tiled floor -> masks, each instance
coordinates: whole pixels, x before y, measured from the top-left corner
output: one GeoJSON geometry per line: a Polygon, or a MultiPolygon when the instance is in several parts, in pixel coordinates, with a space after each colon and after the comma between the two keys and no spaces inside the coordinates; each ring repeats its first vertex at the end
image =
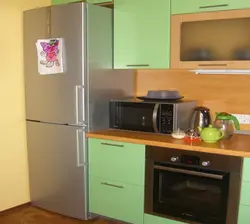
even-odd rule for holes
{"type": "Polygon", "coordinates": [[[39,209],[31,206],[25,206],[25,207],[6,212],[0,213],[0,224],[115,224],[116,222],[98,219],[90,221],[82,221],[62,216],[39,209]]]}

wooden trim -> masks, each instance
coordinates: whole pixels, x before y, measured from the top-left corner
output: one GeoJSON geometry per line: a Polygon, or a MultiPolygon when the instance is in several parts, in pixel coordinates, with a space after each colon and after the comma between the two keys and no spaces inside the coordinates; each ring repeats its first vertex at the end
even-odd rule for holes
{"type": "Polygon", "coordinates": [[[245,147],[250,144],[250,136],[246,135],[235,135],[229,140],[221,140],[215,143],[206,143],[202,141],[193,143],[187,143],[183,140],[175,139],[168,135],[159,134],[151,133],[147,133],[132,131],[127,131],[107,129],[108,130],[104,130],[93,132],[86,133],[88,138],[93,138],[123,142],[126,142],[136,144],[140,144],[154,146],[162,147],[192,151],[212,153],[216,154],[236,156],[243,157],[250,157],[250,148],[245,147]]]}
{"type": "Polygon", "coordinates": [[[23,204],[10,208],[0,212],[0,216],[6,215],[21,209],[27,208],[27,207],[31,206],[31,202],[29,202],[24,204],[23,204]]]}
{"type": "Polygon", "coordinates": [[[190,14],[175,15],[172,17],[179,16],[180,16],[182,21],[189,22],[199,21],[212,20],[230,19],[245,18],[249,18],[250,16],[250,9],[245,9],[241,10],[230,10],[222,11],[206,12],[190,14]]]}
{"type": "Polygon", "coordinates": [[[182,69],[182,67],[180,63],[180,54],[181,36],[181,32],[182,16],[180,15],[175,15],[171,16],[171,43],[170,54],[171,56],[170,61],[170,68],[173,69],[182,69]]]}
{"type": "Polygon", "coordinates": [[[179,65],[180,69],[218,69],[250,69],[250,62],[249,60],[245,60],[243,61],[189,61],[191,62],[185,61],[179,61],[178,63],[178,67],[179,65]]]}
{"type": "Polygon", "coordinates": [[[114,8],[114,1],[110,2],[106,2],[98,4],[97,5],[110,8],[114,8]]]}
{"type": "Polygon", "coordinates": [[[154,146],[169,148],[186,150],[189,151],[204,152],[225,155],[244,157],[250,157],[250,148],[245,147],[250,144],[250,137],[247,135],[235,135],[229,140],[221,140],[215,143],[206,143],[202,141],[200,142],[188,143],[181,139],[175,139],[168,135],[159,134],[151,133],[147,133],[132,131],[127,131],[107,129],[107,130],[86,133],[88,138],[96,138],[100,139],[131,143],[136,144],[140,144],[154,146]]]}
{"type": "Polygon", "coordinates": [[[171,69],[202,69],[200,68],[209,69],[249,69],[250,67],[249,65],[250,61],[247,60],[243,61],[235,61],[237,60],[227,61],[182,61],[180,60],[181,48],[180,50],[181,42],[181,27],[184,22],[189,22],[213,20],[239,19],[242,18],[250,18],[250,9],[246,9],[242,10],[231,10],[225,11],[207,12],[190,14],[176,15],[172,15],[171,20],[171,69]],[[216,66],[210,66],[210,64],[214,64],[216,66]],[[201,63],[205,66],[200,66],[201,63]],[[209,64],[209,67],[204,65],[209,64]],[[225,66],[220,66],[223,65],[225,66]]]}

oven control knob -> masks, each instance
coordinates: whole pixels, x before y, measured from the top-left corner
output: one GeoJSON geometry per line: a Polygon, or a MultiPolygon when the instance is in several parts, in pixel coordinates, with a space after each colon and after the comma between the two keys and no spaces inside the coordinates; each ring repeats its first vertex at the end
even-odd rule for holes
{"type": "Polygon", "coordinates": [[[206,166],[205,167],[210,165],[210,161],[203,161],[202,164],[202,166],[206,166]]]}
{"type": "Polygon", "coordinates": [[[174,162],[178,162],[179,161],[179,157],[171,157],[171,161],[174,162]]]}

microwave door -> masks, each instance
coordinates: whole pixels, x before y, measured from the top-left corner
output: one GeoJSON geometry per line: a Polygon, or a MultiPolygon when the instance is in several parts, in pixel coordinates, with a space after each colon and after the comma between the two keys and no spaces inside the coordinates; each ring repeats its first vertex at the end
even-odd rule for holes
{"type": "Polygon", "coordinates": [[[155,120],[157,119],[157,115],[153,116],[156,109],[155,103],[140,103],[126,102],[122,102],[119,106],[119,128],[125,130],[139,131],[146,132],[155,132],[155,129],[153,128],[153,124],[158,122],[152,120],[156,119],[155,120]]]}

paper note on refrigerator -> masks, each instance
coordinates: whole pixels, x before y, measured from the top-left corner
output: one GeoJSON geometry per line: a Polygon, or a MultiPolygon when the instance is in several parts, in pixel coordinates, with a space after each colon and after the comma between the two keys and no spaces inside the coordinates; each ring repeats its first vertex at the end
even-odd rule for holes
{"type": "Polygon", "coordinates": [[[64,70],[63,65],[63,39],[61,38],[52,38],[50,39],[41,39],[37,40],[36,44],[38,60],[38,70],[39,74],[44,75],[48,75],[52,74],[63,73],[64,70]]]}

